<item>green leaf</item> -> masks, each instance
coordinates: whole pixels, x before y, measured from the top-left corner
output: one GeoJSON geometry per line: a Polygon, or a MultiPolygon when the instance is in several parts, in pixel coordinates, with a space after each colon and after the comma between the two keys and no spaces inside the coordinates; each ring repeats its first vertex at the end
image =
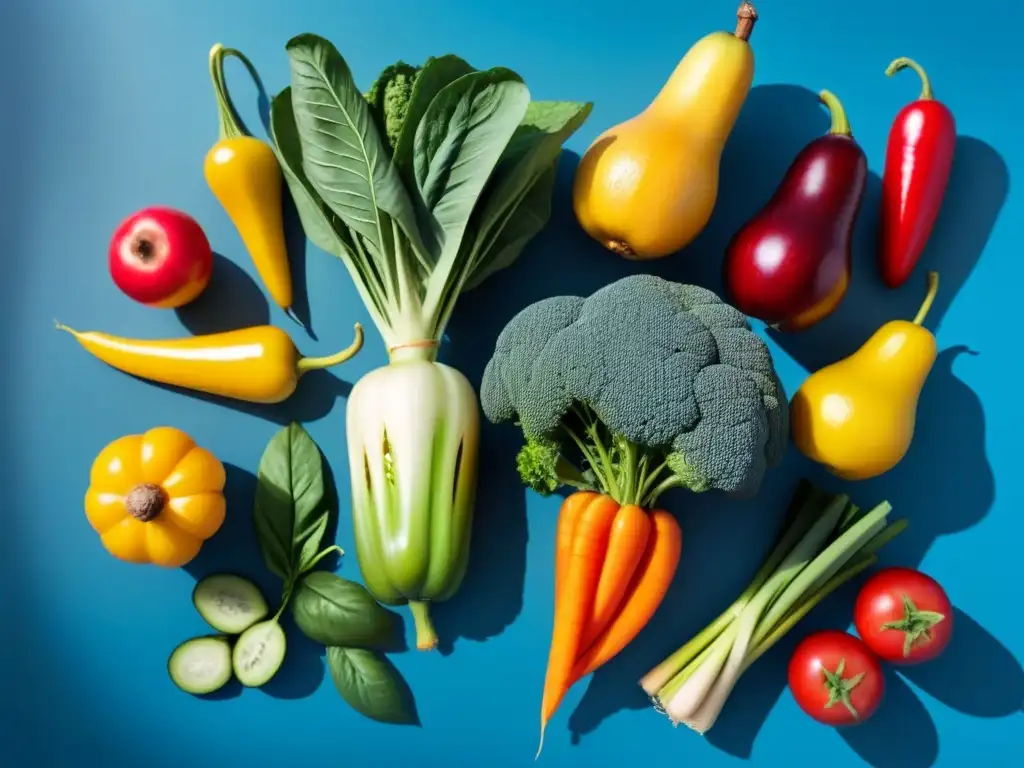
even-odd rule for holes
{"type": "Polygon", "coordinates": [[[564,143],[586,120],[592,109],[592,104],[572,102],[532,102],[515,136],[509,143],[479,218],[477,259],[473,271],[480,270],[480,264],[489,258],[488,252],[495,238],[494,229],[505,221],[504,216],[522,199],[541,175],[557,161],[564,143]]]}
{"type": "Polygon", "coordinates": [[[354,709],[365,716],[379,722],[394,724],[418,724],[418,719],[411,693],[397,669],[379,652],[369,650],[332,646],[327,648],[327,664],[333,681],[340,695],[354,709]]]}
{"type": "Polygon", "coordinates": [[[557,163],[553,165],[536,180],[516,206],[508,214],[506,220],[494,240],[487,248],[484,258],[477,261],[477,265],[463,289],[467,291],[477,286],[494,273],[506,268],[516,261],[528,243],[540,232],[550,219],[553,193],[557,174],[557,163]]]}
{"type": "Polygon", "coordinates": [[[459,78],[476,71],[472,66],[458,56],[449,54],[434,58],[425,63],[416,80],[401,131],[393,153],[395,165],[402,175],[407,187],[411,189],[414,184],[413,161],[415,138],[418,126],[431,103],[442,89],[459,78]]]}
{"type": "Polygon", "coordinates": [[[394,614],[379,605],[364,586],[326,571],[314,571],[304,578],[291,603],[294,618],[301,631],[314,641],[327,646],[359,647],[386,650],[394,649],[398,644],[396,636],[399,625],[394,614]]]}
{"type": "Polygon", "coordinates": [[[439,252],[457,250],[470,216],[485,185],[525,113],[529,100],[529,92],[519,76],[511,70],[499,68],[467,75],[443,88],[431,103],[417,129],[415,141],[414,172],[421,203],[430,214],[430,230],[439,252]]]}
{"type": "Polygon", "coordinates": [[[254,510],[254,520],[260,547],[268,568],[286,582],[292,581],[319,551],[330,511],[324,507],[324,484],[321,454],[313,440],[299,424],[293,423],[279,430],[265,449],[258,468],[254,510]]]}
{"type": "Polygon", "coordinates": [[[291,88],[287,87],[273,98],[270,107],[270,133],[274,150],[296,207],[303,229],[310,240],[327,253],[339,255],[347,238],[343,233],[343,226],[334,214],[322,201],[303,171],[302,147],[298,134],[292,104],[291,88]]]}
{"type": "Polygon", "coordinates": [[[413,207],[371,115],[369,105],[356,87],[347,63],[329,41],[311,33],[292,38],[286,45],[291,67],[293,108],[297,130],[302,146],[303,168],[312,185],[319,195],[350,229],[359,234],[378,259],[384,262],[394,258],[393,235],[384,214],[396,220],[413,245],[422,250],[413,207]]]}

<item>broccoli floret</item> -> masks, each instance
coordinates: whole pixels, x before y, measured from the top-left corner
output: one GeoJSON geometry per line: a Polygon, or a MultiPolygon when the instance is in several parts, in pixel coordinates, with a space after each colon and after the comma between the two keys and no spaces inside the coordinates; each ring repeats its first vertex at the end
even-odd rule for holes
{"type": "Polygon", "coordinates": [[[562,456],[559,444],[551,439],[541,437],[528,439],[517,455],[517,468],[524,483],[541,495],[550,495],[563,485],[568,485],[581,490],[593,488],[593,479],[587,477],[562,456]]]}
{"type": "Polygon", "coordinates": [[[495,351],[484,372],[480,395],[484,413],[493,422],[516,419],[530,444],[540,439],[554,442],[562,455],[575,450],[602,490],[625,502],[653,504],[659,494],[670,487],[685,487],[698,492],[716,488],[738,497],[756,494],[765,470],[781,461],[788,437],[788,404],[766,345],[752,330],[745,316],[709,290],[639,274],[615,282],[587,297],[554,297],[535,303],[514,316],[499,336],[495,351]]]}
{"type": "Polygon", "coordinates": [[[422,68],[400,61],[384,69],[365,96],[371,108],[371,112],[378,128],[392,150],[397,142],[406,116],[414,85],[422,68]]]}

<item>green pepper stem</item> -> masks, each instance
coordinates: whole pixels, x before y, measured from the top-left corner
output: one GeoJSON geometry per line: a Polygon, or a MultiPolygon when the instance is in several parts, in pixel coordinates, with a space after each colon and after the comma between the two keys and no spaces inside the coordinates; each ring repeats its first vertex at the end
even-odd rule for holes
{"type": "Polygon", "coordinates": [[[345,362],[353,357],[360,351],[363,344],[363,333],[361,323],[355,323],[355,338],[352,344],[348,347],[332,355],[320,357],[304,357],[299,359],[296,364],[297,371],[300,376],[308,371],[330,367],[345,362]]]}
{"type": "Polygon", "coordinates": [[[925,319],[935,299],[939,285],[938,273],[934,271],[927,272],[927,293],[918,312],[913,321],[914,324],[921,325],[925,319]]]}
{"type": "Polygon", "coordinates": [[[831,123],[829,134],[833,135],[848,136],[852,135],[851,126],[846,112],[839,99],[831,92],[827,90],[822,90],[819,94],[820,99],[830,111],[831,119],[831,123]]]}
{"type": "Polygon", "coordinates": [[[886,76],[891,76],[900,71],[906,68],[913,69],[922,81],[922,89],[919,98],[921,100],[933,100],[934,96],[930,79],[924,69],[918,63],[911,59],[906,57],[900,57],[893,60],[885,70],[886,76]]]}
{"type": "Polygon", "coordinates": [[[424,601],[409,601],[409,606],[413,616],[416,630],[417,646],[418,650],[433,650],[438,644],[438,638],[429,613],[429,603],[424,601]]]}
{"type": "Polygon", "coordinates": [[[256,83],[260,83],[260,79],[254,66],[244,54],[234,48],[227,48],[218,42],[212,48],[209,55],[209,69],[217,100],[219,116],[219,139],[224,139],[241,137],[246,135],[227,89],[223,65],[224,59],[229,56],[235,56],[243,63],[256,83]]]}

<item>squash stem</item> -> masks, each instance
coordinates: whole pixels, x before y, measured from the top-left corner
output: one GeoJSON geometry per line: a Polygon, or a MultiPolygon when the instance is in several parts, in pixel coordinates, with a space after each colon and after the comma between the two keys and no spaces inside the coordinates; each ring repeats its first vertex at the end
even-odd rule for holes
{"type": "Polygon", "coordinates": [[[414,619],[416,634],[417,649],[426,651],[434,649],[438,644],[438,637],[429,613],[429,603],[424,601],[409,601],[409,606],[414,619]]]}
{"type": "Polygon", "coordinates": [[[300,358],[296,364],[297,371],[300,376],[308,371],[330,367],[345,362],[353,357],[361,350],[363,343],[363,333],[361,323],[355,323],[355,338],[352,344],[348,347],[332,355],[321,357],[308,357],[300,358]]]}
{"type": "Polygon", "coordinates": [[[217,100],[219,116],[219,136],[221,140],[241,137],[246,135],[228,92],[223,66],[224,59],[229,56],[235,56],[243,63],[256,83],[260,84],[260,79],[254,66],[244,54],[236,49],[224,47],[221,43],[216,43],[209,53],[209,69],[217,100]]]}

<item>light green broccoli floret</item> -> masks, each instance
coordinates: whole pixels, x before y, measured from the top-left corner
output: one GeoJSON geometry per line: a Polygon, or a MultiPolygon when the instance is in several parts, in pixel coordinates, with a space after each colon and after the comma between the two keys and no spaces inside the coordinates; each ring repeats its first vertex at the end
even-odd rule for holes
{"type": "MultiPolygon", "coordinates": [[[[554,297],[535,303],[517,314],[500,334],[480,386],[484,414],[493,422],[516,420],[530,445],[541,439],[557,446],[548,476],[565,477],[559,463],[572,454],[586,466],[598,488],[624,502],[652,505],[660,493],[677,486],[699,492],[715,488],[740,497],[756,494],[765,470],[781,461],[788,437],[788,404],[766,345],[752,330],[745,316],[709,290],[640,274],[614,282],[589,297],[554,297]]],[[[545,473],[531,463],[528,484],[545,473]]]]}
{"type": "Polygon", "coordinates": [[[397,142],[407,113],[415,82],[422,68],[400,61],[384,69],[365,95],[378,128],[392,150],[397,142]]]}
{"type": "Polygon", "coordinates": [[[517,455],[517,469],[524,483],[541,495],[551,495],[563,484],[579,489],[593,488],[593,478],[585,476],[570,462],[562,456],[560,444],[551,439],[538,437],[527,440],[517,455]]]}

